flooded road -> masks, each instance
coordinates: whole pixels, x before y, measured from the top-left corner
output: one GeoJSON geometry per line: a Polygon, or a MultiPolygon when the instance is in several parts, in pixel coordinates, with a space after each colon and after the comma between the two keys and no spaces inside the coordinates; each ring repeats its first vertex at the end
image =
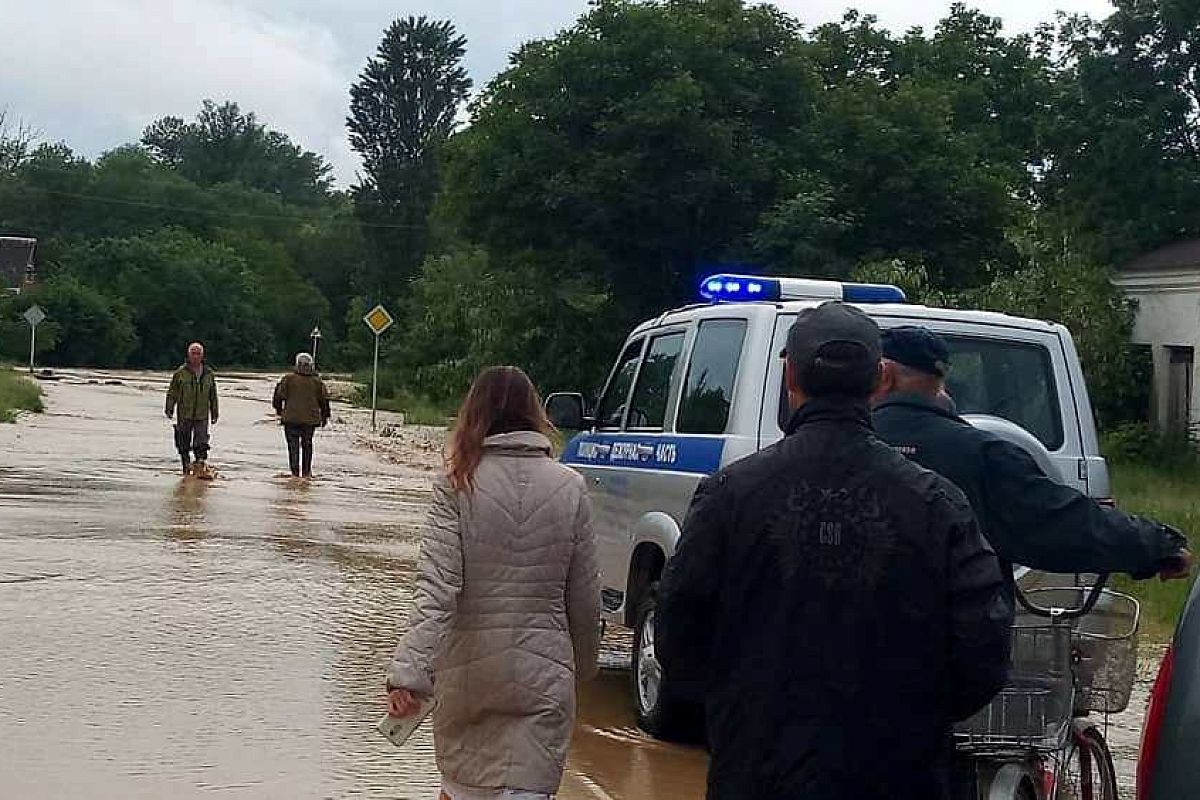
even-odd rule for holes
{"type": "MultiPolygon", "coordinates": [[[[267,402],[273,384],[264,378],[222,379],[222,421],[213,430],[212,462],[220,476],[212,483],[180,479],[163,405],[163,376],[119,375],[119,385],[106,385],[103,376],[46,384],[48,412],[0,429],[0,798],[382,798],[436,798],[437,777],[428,730],[398,751],[373,730],[383,711],[382,674],[405,617],[431,472],[439,464],[439,441],[407,430],[401,439],[369,439],[365,413],[335,404],[334,423],[316,435],[315,481],[306,484],[287,477],[284,443],[267,402]]],[[[604,675],[585,689],[562,799],[679,800],[704,796],[704,753],[648,740],[634,726],[621,647],[609,644],[604,675]]],[[[1157,659],[1151,659],[1130,709],[1108,728],[1125,797],[1130,796],[1146,688],[1157,659]]]]}
{"type": "MultiPolygon", "coordinates": [[[[162,404],[165,381],[159,376],[121,375],[119,386],[68,380],[46,384],[48,413],[0,428],[0,786],[0,798],[38,798],[434,798],[437,782],[428,730],[403,750],[394,749],[372,728],[382,713],[382,673],[404,621],[435,446],[402,447],[386,460],[363,443],[363,413],[335,405],[334,424],[317,434],[313,483],[287,478],[283,437],[269,416],[270,382],[260,378],[223,379],[221,423],[214,428],[211,461],[220,474],[212,483],[180,479],[162,404]]],[[[682,798],[703,796],[703,754],[649,741],[632,725],[624,673],[609,671],[586,691],[563,798],[682,798]]]]}

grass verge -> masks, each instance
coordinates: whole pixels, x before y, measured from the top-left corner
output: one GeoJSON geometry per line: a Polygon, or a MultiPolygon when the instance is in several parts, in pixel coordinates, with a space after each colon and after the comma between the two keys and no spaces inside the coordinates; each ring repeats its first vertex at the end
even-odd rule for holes
{"type": "MultiPolygon", "coordinates": [[[[405,417],[405,423],[412,425],[424,425],[444,427],[449,425],[452,413],[447,407],[423,397],[411,394],[403,390],[398,390],[386,396],[380,395],[376,406],[379,410],[403,413],[405,417]]],[[[354,405],[370,408],[371,397],[370,386],[364,386],[357,393],[354,399],[354,405]]]]}
{"type": "Polygon", "coordinates": [[[9,368],[0,368],[0,422],[7,423],[15,422],[19,413],[23,411],[40,412],[44,410],[41,388],[31,380],[9,368]]]}
{"type": "MultiPolygon", "coordinates": [[[[1128,512],[1150,517],[1178,528],[1191,538],[1193,553],[1200,544],[1200,466],[1194,463],[1165,466],[1120,462],[1110,463],[1115,495],[1121,508],[1128,512]]],[[[1146,632],[1153,637],[1166,639],[1172,631],[1190,591],[1191,581],[1174,581],[1165,583],[1158,580],[1134,581],[1122,576],[1113,580],[1115,587],[1134,595],[1142,602],[1146,632]]]]}

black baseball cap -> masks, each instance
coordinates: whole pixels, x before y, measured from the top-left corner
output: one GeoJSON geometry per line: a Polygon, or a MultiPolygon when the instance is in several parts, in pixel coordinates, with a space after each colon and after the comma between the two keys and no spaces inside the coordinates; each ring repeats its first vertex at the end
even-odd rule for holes
{"type": "Polygon", "coordinates": [[[948,345],[942,337],[927,328],[916,326],[901,326],[884,331],[882,337],[882,349],[884,357],[929,375],[945,377],[950,369],[950,354],[948,345]]]}
{"type": "Polygon", "coordinates": [[[880,328],[868,315],[858,308],[838,301],[832,301],[801,311],[789,332],[783,355],[793,362],[809,388],[821,387],[821,393],[836,393],[841,390],[852,391],[871,383],[878,371],[882,353],[880,328]]]}

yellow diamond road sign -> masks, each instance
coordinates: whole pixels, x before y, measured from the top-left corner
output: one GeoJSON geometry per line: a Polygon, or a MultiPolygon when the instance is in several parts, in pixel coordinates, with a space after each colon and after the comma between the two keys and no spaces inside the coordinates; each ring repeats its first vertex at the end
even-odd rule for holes
{"type": "Polygon", "coordinates": [[[390,313],[381,305],[377,305],[364,316],[363,320],[376,336],[380,335],[394,324],[394,320],[390,313]]]}

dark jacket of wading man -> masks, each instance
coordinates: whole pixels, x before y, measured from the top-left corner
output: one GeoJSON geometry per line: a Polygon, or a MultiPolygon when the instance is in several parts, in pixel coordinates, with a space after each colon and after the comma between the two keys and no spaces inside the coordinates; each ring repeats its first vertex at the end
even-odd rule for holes
{"type": "MultiPolygon", "coordinates": [[[[680,544],[661,581],[657,651],[667,677],[704,693],[710,757],[709,800],[768,798],[772,800],[937,800],[946,797],[952,723],[980,709],[1004,684],[1013,609],[997,559],[982,539],[964,495],[947,481],[909,461],[873,436],[866,402],[872,383],[854,398],[812,395],[794,415],[782,441],[702,481],[686,518],[680,544]]],[[[853,339],[854,334],[834,331],[807,343],[823,363],[820,346],[853,339]]],[[[878,330],[861,335],[873,357],[866,366],[879,375],[878,330]]],[[[797,358],[797,329],[809,321],[803,311],[788,339],[788,359],[797,358]]]]}
{"type": "Polygon", "coordinates": [[[274,391],[273,404],[283,424],[315,427],[324,425],[330,417],[330,407],[328,393],[322,380],[315,375],[311,361],[298,361],[295,371],[283,377],[274,391]]]}
{"type": "Polygon", "coordinates": [[[408,629],[388,671],[388,684],[435,697],[434,728],[440,770],[445,777],[462,786],[515,788],[552,795],[558,791],[576,711],[575,682],[595,675],[599,641],[600,587],[589,505],[582,477],[550,458],[551,442],[538,432],[516,432],[488,437],[471,492],[455,492],[446,479],[439,479],[423,537],[408,629]]]}

